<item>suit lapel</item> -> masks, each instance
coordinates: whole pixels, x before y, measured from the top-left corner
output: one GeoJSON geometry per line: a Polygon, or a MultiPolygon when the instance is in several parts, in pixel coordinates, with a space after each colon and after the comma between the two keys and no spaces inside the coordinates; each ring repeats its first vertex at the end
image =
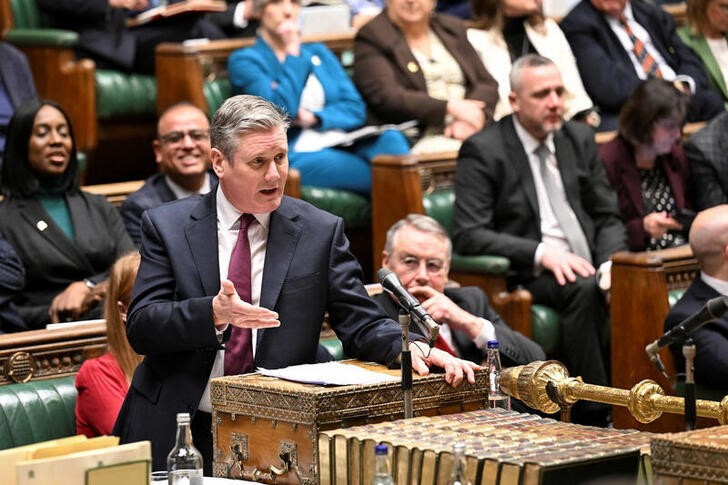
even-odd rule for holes
{"type": "MultiPolygon", "coordinates": [[[[90,268],[88,261],[74,242],[65,234],[51,217],[47,213],[37,198],[28,198],[18,202],[19,211],[23,219],[30,224],[39,236],[57,249],[77,265],[81,267],[85,267],[90,268]]],[[[69,210],[74,226],[74,231],[82,231],[83,223],[73,216],[74,209],[78,204],[77,198],[68,198],[69,210]]],[[[93,273],[93,269],[89,269],[88,273],[93,273]]]]}
{"type": "MultiPolygon", "coordinates": [[[[281,290],[285,279],[293,260],[297,244],[301,236],[302,230],[297,221],[298,215],[285,196],[279,208],[271,214],[268,239],[264,266],[260,302],[260,306],[271,309],[275,308],[281,290]]],[[[257,335],[257,341],[259,344],[266,329],[259,329],[257,335]]]]}
{"type": "Polygon", "coordinates": [[[531,169],[528,159],[522,144],[516,133],[511,114],[505,120],[502,130],[503,137],[506,149],[506,158],[513,166],[518,173],[521,181],[521,185],[524,191],[529,204],[533,211],[536,220],[540,220],[540,214],[533,175],[531,169]]]}
{"type": "Polygon", "coordinates": [[[215,197],[216,191],[213,190],[201,199],[200,203],[194,208],[190,215],[191,220],[184,228],[185,235],[196,267],[198,271],[202,286],[206,295],[214,295],[219,291],[220,283],[217,230],[217,219],[215,205],[215,197]]]}

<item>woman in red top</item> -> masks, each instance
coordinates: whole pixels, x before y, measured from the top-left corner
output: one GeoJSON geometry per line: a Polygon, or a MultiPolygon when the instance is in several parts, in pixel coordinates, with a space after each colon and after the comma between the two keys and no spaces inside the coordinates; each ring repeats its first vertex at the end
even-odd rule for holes
{"type": "Polygon", "coordinates": [[[131,348],[128,342],[125,329],[126,313],[141,257],[136,251],[123,256],[116,261],[110,273],[105,305],[105,313],[108,341],[107,352],[100,357],[88,360],[83,363],[76,377],[75,383],[78,393],[75,410],[76,418],[76,433],[91,437],[110,434],[127,391],[135,369],[142,358],[131,348]]]}

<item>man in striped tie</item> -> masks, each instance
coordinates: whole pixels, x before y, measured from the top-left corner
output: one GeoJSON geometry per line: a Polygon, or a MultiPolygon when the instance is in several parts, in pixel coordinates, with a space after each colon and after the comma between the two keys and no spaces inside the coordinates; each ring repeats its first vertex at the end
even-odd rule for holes
{"type": "MultiPolygon", "coordinates": [[[[411,214],[396,222],[388,231],[381,266],[394,272],[408,291],[421,302],[422,306],[440,326],[440,333],[435,346],[452,354],[477,363],[482,363],[487,353],[487,342],[494,339],[499,341],[501,358],[505,367],[524,365],[536,360],[544,360],[547,356],[538,344],[510,328],[492,308],[484,292],[479,287],[448,287],[452,245],[445,228],[431,217],[419,214],[411,214]]],[[[397,317],[398,309],[393,299],[386,292],[373,297],[393,319],[397,317]]]]}
{"type": "Polygon", "coordinates": [[[687,121],[701,121],[710,119],[724,109],[722,98],[710,89],[705,71],[699,58],[676,34],[674,21],[671,15],[652,3],[642,0],[583,0],[561,21],[561,26],[573,50],[584,85],[589,95],[599,107],[602,118],[601,131],[616,129],[618,113],[626,100],[640,81],[650,77],[659,77],[673,82],[686,92],[692,94],[687,121]]]}

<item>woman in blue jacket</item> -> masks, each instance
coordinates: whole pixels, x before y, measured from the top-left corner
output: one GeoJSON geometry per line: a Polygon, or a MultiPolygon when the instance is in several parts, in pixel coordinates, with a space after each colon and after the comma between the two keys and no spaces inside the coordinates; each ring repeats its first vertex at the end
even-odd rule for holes
{"type": "Polygon", "coordinates": [[[362,139],[349,146],[321,147],[324,138],[340,132],[348,132],[364,126],[366,118],[366,105],[334,54],[322,43],[302,44],[298,20],[300,9],[300,0],[254,0],[254,8],[260,17],[259,38],[254,46],[233,52],[228,61],[229,74],[234,93],[258,95],[277,104],[287,111],[292,120],[292,128],[289,132],[289,164],[300,171],[303,184],[351,190],[366,195],[370,193],[371,181],[370,160],[380,154],[402,155],[410,150],[404,135],[397,131],[387,130],[378,136],[362,139]]]}

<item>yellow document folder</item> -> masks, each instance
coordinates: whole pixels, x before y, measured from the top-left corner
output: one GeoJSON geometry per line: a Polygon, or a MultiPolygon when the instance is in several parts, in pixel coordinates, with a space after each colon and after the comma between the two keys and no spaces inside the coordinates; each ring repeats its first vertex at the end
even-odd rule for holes
{"type": "Polygon", "coordinates": [[[18,462],[25,461],[32,459],[34,453],[38,450],[74,443],[82,442],[87,440],[86,436],[80,435],[42,442],[35,443],[23,446],[7,449],[0,451],[0,484],[7,484],[12,485],[16,483],[16,465],[18,462]]]}

